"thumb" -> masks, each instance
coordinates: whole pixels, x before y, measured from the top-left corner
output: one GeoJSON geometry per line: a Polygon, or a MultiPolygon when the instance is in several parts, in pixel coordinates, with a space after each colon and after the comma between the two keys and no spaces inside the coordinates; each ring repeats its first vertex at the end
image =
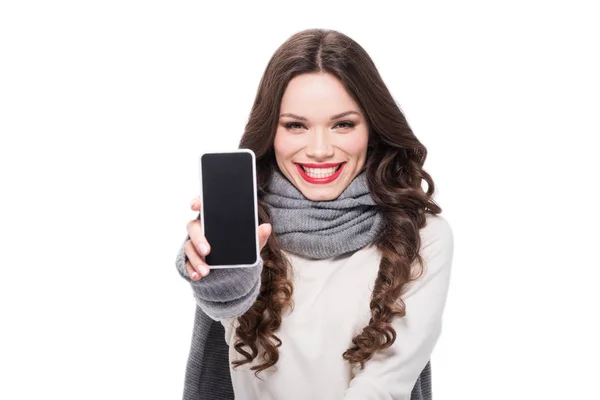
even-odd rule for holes
{"type": "Polygon", "coordinates": [[[260,251],[265,246],[268,239],[272,231],[272,227],[269,223],[266,223],[259,225],[258,229],[259,245],[260,251]]]}

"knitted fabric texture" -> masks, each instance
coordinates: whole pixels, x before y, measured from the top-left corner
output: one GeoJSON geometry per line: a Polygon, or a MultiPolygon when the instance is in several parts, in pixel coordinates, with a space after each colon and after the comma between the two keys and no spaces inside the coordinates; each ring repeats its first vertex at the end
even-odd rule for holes
{"type": "Polygon", "coordinates": [[[283,249],[289,252],[313,259],[326,259],[359,249],[372,242],[383,229],[383,220],[370,193],[365,171],[361,172],[336,199],[327,201],[312,201],[306,198],[279,170],[275,170],[269,183],[268,193],[262,198],[270,212],[273,229],[283,249]]]}
{"type": "MultiPolygon", "coordinates": [[[[277,169],[273,175],[264,201],[269,208],[274,233],[278,238],[284,250],[309,258],[324,259],[359,249],[373,241],[381,231],[383,222],[369,193],[365,172],[358,175],[336,200],[315,202],[306,199],[277,169]]],[[[194,327],[186,369],[183,396],[183,400],[234,400],[228,355],[229,349],[225,341],[225,332],[220,320],[241,316],[253,305],[259,294],[263,261],[255,268],[212,269],[209,275],[195,282],[188,276],[185,264],[187,258],[184,251],[184,245],[189,239],[188,235],[177,253],[175,265],[180,276],[190,283],[196,303],[194,327]]],[[[410,400],[431,400],[431,366],[428,362],[414,385],[410,400]]]]}

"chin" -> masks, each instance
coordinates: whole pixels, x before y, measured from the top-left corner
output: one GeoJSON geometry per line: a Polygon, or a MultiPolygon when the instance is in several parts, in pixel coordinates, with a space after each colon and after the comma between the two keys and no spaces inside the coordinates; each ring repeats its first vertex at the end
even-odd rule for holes
{"type": "Polygon", "coordinates": [[[347,185],[342,185],[341,188],[339,184],[326,187],[315,187],[311,185],[304,181],[302,177],[298,176],[297,178],[300,183],[298,188],[303,195],[308,199],[312,201],[327,201],[336,199],[343,191],[347,185]]]}
{"type": "Polygon", "coordinates": [[[329,191],[314,190],[310,190],[308,191],[304,191],[302,192],[304,196],[308,199],[312,201],[328,201],[336,199],[341,193],[329,191]]]}
{"type": "MultiPolygon", "coordinates": [[[[304,179],[301,173],[299,173],[296,166],[293,162],[291,165],[286,165],[284,171],[280,168],[288,179],[306,198],[312,201],[326,201],[335,200],[345,189],[350,183],[347,178],[349,172],[348,168],[342,171],[335,181],[323,184],[319,184],[311,183],[304,179]]],[[[348,167],[347,163],[344,168],[348,167]]]]}

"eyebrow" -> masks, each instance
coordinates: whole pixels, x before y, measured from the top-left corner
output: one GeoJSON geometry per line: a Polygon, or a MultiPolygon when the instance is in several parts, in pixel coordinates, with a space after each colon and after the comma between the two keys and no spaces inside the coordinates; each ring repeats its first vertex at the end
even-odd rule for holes
{"type": "MultiPolygon", "coordinates": [[[[333,115],[329,120],[333,120],[341,118],[351,114],[355,114],[360,116],[360,113],[352,110],[351,111],[347,111],[339,114],[333,115]]],[[[288,117],[304,121],[308,121],[306,117],[300,116],[290,113],[285,113],[280,115],[280,117],[288,117]]]]}

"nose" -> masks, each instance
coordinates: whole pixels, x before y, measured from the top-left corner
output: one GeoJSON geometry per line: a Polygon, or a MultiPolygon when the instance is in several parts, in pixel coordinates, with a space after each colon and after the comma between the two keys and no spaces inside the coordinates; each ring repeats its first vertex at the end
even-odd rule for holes
{"type": "Polygon", "coordinates": [[[309,142],[306,148],[306,152],[307,156],[313,158],[318,161],[323,161],[334,156],[334,148],[332,144],[332,140],[330,132],[323,129],[319,129],[312,132],[310,137],[309,142]]]}

